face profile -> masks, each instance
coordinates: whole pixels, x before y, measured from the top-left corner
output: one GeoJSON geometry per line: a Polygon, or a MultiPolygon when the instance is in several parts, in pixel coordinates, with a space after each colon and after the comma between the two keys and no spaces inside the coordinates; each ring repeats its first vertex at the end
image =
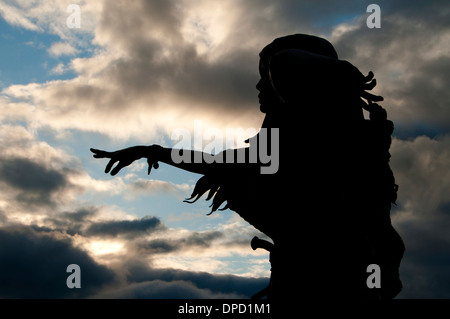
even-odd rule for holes
{"type": "Polygon", "coordinates": [[[270,78],[269,68],[260,60],[259,67],[260,79],[255,88],[259,91],[258,97],[260,105],[261,110],[263,113],[271,106],[282,106],[283,102],[280,97],[277,93],[272,85],[270,78]]]}

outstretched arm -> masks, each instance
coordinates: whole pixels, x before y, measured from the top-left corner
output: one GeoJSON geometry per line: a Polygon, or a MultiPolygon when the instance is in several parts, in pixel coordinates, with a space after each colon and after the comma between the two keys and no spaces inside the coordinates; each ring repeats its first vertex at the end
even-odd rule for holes
{"type": "MultiPolygon", "coordinates": [[[[136,146],[112,152],[105,151],[91,148],[95,158],[109,158],[110,160],[105,169],[105,173],[111,173],[113,177],[123,168],[142,158],[146,158],[149,165],[148,174],[150,174],[152,168],[158,168],[158,162],[162,162],[187,171],[200,174],[206,174],[233,167],[234,169],[239,168],[247,170],[252,169],[244,163],[238,164],[225,163],[224,157],[231,157],[236,158],[237,150],[228,150],[220,154],[221,158],[217,158],[213,155],[197,151],[187,150],[181,150],[169,148],[165,148],[158,145],[152,145],[150,146],[136,146]],[[226,156],[230,152],[234,153],[226,156]],[[180,161],[181,156],[184,160],[180,161]],[[114,169],[113,167],[118,162],[114,169]]],[[[249,150],[245,149],[246,153],[249,150]]]]}

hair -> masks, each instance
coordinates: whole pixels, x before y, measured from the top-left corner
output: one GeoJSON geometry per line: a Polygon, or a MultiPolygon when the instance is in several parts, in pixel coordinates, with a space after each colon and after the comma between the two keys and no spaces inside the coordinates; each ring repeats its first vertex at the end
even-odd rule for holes
{"type": "MultiPolygon", "coordinates": [[[[260,57],[260,62],[269,68],[275,63],[280,66],[289,61],[273,60],[276,55],[284,51],[302,51],[308,55],[316,56],[320,60],[323,58],[324,65],[333,66],[327,79],[328,83],[326,89],[328,94],[324,95],[319,93],[322,89],[318,84],[320,70],[316,73],[314,69],[317,63],[305,64],[301,74],[293,79],[277,77],[272,79],[272,86],[278,94],[285,101],[297,104],[298,101],[290,99],[290,97],[297,96],[303,85],[308,87],[304,93],[308,92],[309,96],[316,96],[308,102],[314,101],[314,105],[308,105],[307,110],[314,112],[325,108],[330,119],[340,117],[342,120],[351,121],[364,118],[362,110],[363,106],[361,103],[359,87],[363,85],[365,78],[358,69],[346,61],[339,60],[338,54],[332,44],[324,38],[305,34],[293,34],[277,38],[263,48],[259,55],[260,57]],[[334,103],[339,102],[339,107],[334,103]]],[[[270,105],[261,105],[260,109],[262,113],[267,113],[277,108],[270,105]]],[[[307,103],[302,96],[302,103],[307,103]]]]}
{"type": "Polygon", "coordinates": [[[338,59],[338,55],[332,44],[328,41],[322,38],[315,36],[303,34],[294,34],[275,39],[272,43],[263,48],[259,55],[261,60],[264,64],[269,65],[270,60],[272,56],[279,52],[283,50],[290,49],[296,49],[303,50],[315,54],[325,56],[331,58],[338,59]]]}

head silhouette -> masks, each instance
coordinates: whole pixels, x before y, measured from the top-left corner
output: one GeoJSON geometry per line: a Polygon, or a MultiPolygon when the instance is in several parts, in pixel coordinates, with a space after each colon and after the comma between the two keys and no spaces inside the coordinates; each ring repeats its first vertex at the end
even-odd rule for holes
{"type": "Polygon", "coordinates": [[[325,39],[315,36],[303,34],[294,34],[275,39],[274,41],[265,47],[263,49],[260,53],[260,57],[259,70],[261,78],[256,87],[260,93],[258,96],[261,107],[261,111],[264,113],[271,109],[275,109],[284,103],[283,99],[274,88],[274,86],[270,76],[270,63],[273,56],[282,51],[287,50],[301,50],[311,54],[337,60],[338,56],[332,44],[325,39]]]}
{"type": "Polygon", "coordinates": [[[296,49],[305,51],[314,54],[324,56],[335,59],[338,59],[338,55],[334,48],[330,42],[322,38],[315,36],[303,34],[294,34],[275,39],[275,40],[264,48],[260,53],[260,58],[263,63],[267,65],[269,64],[271,58],[277,53],[283,50],[290,49],[296,49]]]}

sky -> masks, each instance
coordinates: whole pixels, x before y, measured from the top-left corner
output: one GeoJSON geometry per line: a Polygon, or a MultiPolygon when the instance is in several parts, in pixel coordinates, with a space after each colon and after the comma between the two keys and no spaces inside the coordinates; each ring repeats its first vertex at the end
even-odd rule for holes
{"type": "Polygon", "coordinates": [[[232,0],[64,1],[0,0],[0,298],[247,298],[267,285],[270,269],[267,252],[250,249],[251,237],[264,235],[229,210],[207,216],[209,204],[202,200],[192,206],[182,201],[190,195],[199,176],[164,165],[147,177],[145,160],[138,161],[114,177],[104,174],[105,161],[92,158],[89,147],[114,150],[134,145],[158,144],[169,147],[177,143],[175,134],[180,128],[192,132],[201,125],[201,137],[192,147],[201,150],[209,143],[208,131],[225,136],[228,129],[232,128],[231,141],[237,145],[262,123],[255,86],[258,81],[258,52],[276,37],[296,33],[320,35],[332,42],[341,59],[349,61],[365,74],[372,70],[379,82],[374,92],[384,97],[382,104],[395,126],[391,150],[391,164],[399,189],[397,205],[391,212],[392,223],[404,240],[407,249],[399,271],[404,287],[398,298],[450,298],[450,107],[450,3],[446,1],[376,1],[381,10],[381,28],[368,28],[366,21],[370,14],[365,10],[372,1],[232,0]],[[66,287],[67,266],[75,263],[81,267],[82,289],[66,287]],[[73,11],[67,9],[71,3],[80,7],[80,27],[73,27],[73,11]]]}

